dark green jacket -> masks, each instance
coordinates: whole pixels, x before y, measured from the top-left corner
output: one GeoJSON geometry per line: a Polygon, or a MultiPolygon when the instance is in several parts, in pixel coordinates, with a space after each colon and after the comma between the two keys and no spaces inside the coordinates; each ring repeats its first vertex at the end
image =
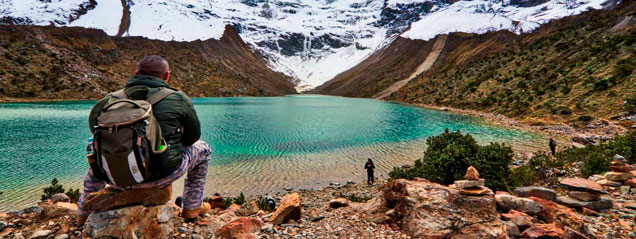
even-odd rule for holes
{"type": "MultiPolygon", "coordinates": [[[[155,117],[161,126],[162,134],[169,146],[168,150],[160,158],[153,161],[151,170],[156,174],[151,178],[158,179],[167,176],[174,171],[181,161],[181,151],[183,146],[189,146],[196,142],[200,137],[200,124],[194,108],[190,99],[183,92],[177,91],[153,106],[153,112],[155,117]],[[183,133],[178,127],[183,126],[183,133]]],[[[139,100],[145,100],[149,96],[156,92],[163,87],[170,87],[167,83],[160,79],[152,76],[140,75],[136,75],[127,81],[125,92],[130,99],[139,100]]],[[[96,103],[92,109],[89,116],[89,126],[92,134],[94,131],[94,127],[97,123],[97,118],[99,113],[109,102],[111,99],[110,94],[96,103]]]]}

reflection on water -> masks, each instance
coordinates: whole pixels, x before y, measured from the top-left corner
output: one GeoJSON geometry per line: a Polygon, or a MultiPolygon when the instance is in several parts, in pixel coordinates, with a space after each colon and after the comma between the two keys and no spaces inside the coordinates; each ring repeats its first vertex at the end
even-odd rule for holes
{"type": "MultiPolygon", "coordinates": [[[[283,187],[306,188],[317,188],[332,182],[343,182],[363,179],[363,165],[367,157],[374,158],[380,175],[388,172],[392,167],[410,163],[423,153],[426,137],[441,133],[446,128],[471,133],[481,144],[493,141],[512,144],[516,148],[535,148],[539,139],[538,135],[484,124],[475,118],[373,100],[322,96],[292,96],[288,97],[272,97],[206,98],[194,99],[195,106],[202,124],[202,139],[209,142],[212,148],[212,159],[206,187],[207,194],[215,192],[237,194],[241,192],[254,194],[278,191],[283,187]]],[[[0,211],[7,211],[33,205],[39,198],[42,189],[55,176],[66,186],[79,187],[87,166],[84,158],[83,147],[89,135],[87,127],[87,116],[93,102],[76,102],[0,104],[0,128],[5,129],[0,132],[0,191],[5,192],[0,198],[0,211]]],[[[175,183],[175,193],[182,189],[181,183],[175,183]]]]}

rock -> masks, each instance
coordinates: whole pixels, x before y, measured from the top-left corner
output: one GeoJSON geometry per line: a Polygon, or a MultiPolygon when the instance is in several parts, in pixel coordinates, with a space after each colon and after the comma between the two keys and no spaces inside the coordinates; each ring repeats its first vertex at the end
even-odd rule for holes
{"type": "Polygon", "coordinates": [[[622,161],[615,161],[617,160],[610,162],[610,164],[609,168],[611,171],[618,172],[626,172],[628,173],[633,170],[632,166],[622,161]]]}
{"type": "Polygon", "coordinates": [[[335,208],[346,207],[349,205],[349,200],[345,198],[337,198],[330,201],[329,200],[329,205],[331,208],[335,208]]]}
{"type": "Polygon", "coordinates": [[[13,239],[25,239],[23,235],[21,234],[23,233],[15,233],[12,238],[13,239]]]}
{"type": "Polygon", "coordinates": [[[472,188],[463,188],[459,189],[459,193],[462,195],[475,196],[492,195],[494,193],[489,188],[485,187],[476,187],[472,188]]]}
{"type": "Polygon", "coordinates": [[[623,182],[622,181],[633,178],[633,175],[629,172],[608,172],[604,175],[607,180],[623,182]]]}
{"type": "Polygon", "coordinates": [[[256,232],[260,231],[264,224],[263,222],[258,219],[252,218],[242,217],[223,226],[215,232],[218,239],[245,239],[252,238],[256,239],[256,232]]]}
{"type": "Polygon", "coordinates": [[[464,179],[469,180],[475,180],[479,179],[479,174],[477,170],[473,166],[469,166],[471,167],[468,167],[466,174],[464,178],[464,179]]]}
{"type": "Polygon", "coordinates": [[[172,188],[171,185],[160,189],[155,188],[124,190],[119,190],[109,187],[99,192],[89,194],[85,200],[86,205],[84,208],[85,211],[105,211],[123,206],[136,205],[152,206],[166,203],[171,199],[172,193],[172,188]]]}
{"type": "Polygon", "coordinates": [[[597,211],[601,211],[607,209],[612,208],[613,204],[612,200],[608,198],[605,197],[601,197],[601,199],[597,201],[591,201],[587,202],[578,200],[568,196],[560,196],[562,197],[557,197],[557,202],[564,205],[571,207],[579,208],[586,207],[593,210],[597,211]]]}
{"type": "Polygon", "coordinates": [[[524,213],[515,210],[511,210],[507,213],[502,213],[501,216],[504,221],[508,221],[512,223],[518,227],[518,230],[522,231],[530,227],[535,224],[532,221],[532,217],[524,213]]]}
{"type": "Polygon", "coordinates": [[[69,237],[69,235],[67,234],[61,234],[57,236],[56,235],[55,239],[68,239],[69,237]]]}
{"type": "Polygon", "coordinates": [[[588,208],[584,207],[582,208],[582,212],[584,215],[591,216],[598,216],[598,212],[588,208]]]}
{"type": "Polygon", "coordinates": [[[270,219],[270,222],[276,225],[280,225],[281,224],[286,223],[290,220],[298,221],[301,216],[301,206],[300,197],[298,193],[292,193],[286,195],[281,199],[281,203],[270,219]]]}
{"type": "Polygon", "coordinates": [[[503,211],[508,211],[512,209],[532,215],[535,215],[540,212],[542,208],[539,204],[532,200],[527,198],[522,198],[510,195],[502,194],[496,194],[495,198],[498,208],[503,211]]]}
{"type": "Polygon", "coordinates": [[[399,179],[390,182],[383,186],[377,196],[366,203],[361,210],[362,215],[366,215],[369,220],[378,223],[394,223],[401,225],[402,231],[414,238],[501,238],[506,236],[506,228],[501,221],[495,207],[495,202],[492,195],[478,196],[465,196],[460,194],[459,190],[426,181],[414,181],[399,179]],[[399,215],[393,218],[386,215],[389,210],[394,210],[394,215],[399,215]]]}
{"type": "Polygon", "coordinates": [[[30,239],[47,238],[52,232],[52,230],[38,230],[34,232],[29,238],[30,239]]]}
{"type": "Polygon", "coordinates": [[[630,172],[633,176],[634,177],[636,178],[636,170],[632,170],[634,171],[630,171],[630,172]]]}
{"type": "Polygon", "coordinates": [[[587,138],[580,136],[574,136],[576,137],[572,137],[571,140],[573,142],[578,143],[582,145],[586,145],[590,143],[590,142],[587,138]]]}
{"type": "Polygon", "coordinates": [[[554,224],[537,224],[527,229],[521,233],[520,238],[535,239],[541,238],[542,239],[562,239],[564,235],[564,231],[558,227],[554,224]]]}
{"type": "Polygon", "coordinates": [[[43,219],[53,218],[68,215],[76,215],[78,209],[77,205],[72,203],[66,202],[58,202],[54,204],[50,200],[39,204],[42,209],[40,213],[40,218],[43,219]]]}
{"type": "Polygon", "coordinates": [[[509,221],[504,221],[502,222],[506,228],[507,234],[509,237],[510,238],[515,238],[519,236],[520,234],[520,230],[516,225],[509,221]]]}
{"type": "Polygon", "coordinates": [[[255,201],[251,201],[251,202],[243,204],[240,209],[239,209],[234,213],[238,216],[248,216],[256,214],[260,209],[259,209],[257,204],[255,201]]]}
{"type": "Polygon", "coordinates": [[[629,195],[631,187],[630,189],[630,186],[626,185],[624,185],[620,187],[620,191],[622,195],[629,195]]]}
{"type": "Polygon", "coordinates": [[[173,205],[163,205],[148,207],[139,205],[101,212],[92,213],[88,218],[84,228],[84,233],[93,238],[137,238],[137,233],[140,233],[147,238],[160,238],[169,237],[175,229],[175,222],[177,218],[179,208],[173,205]]]}
{"type": "Polygon", "coordinates": [[[604,179],[605,179],[603,175],[594,174],[596,175],[589,176],[588,179],[594,181],[598,181],[604,179]]]}
{"type": "Polygon", "coordinates": [[[54,203],[59,202],[70,202],[70,197],[63,193],[58,193],[52,196],[51,195],[51,199],[54,203]]]}
{"type": "Polygon", "coordinates": [[[534,197],[530,197],[528,198],[536,202],[540,205],[542,209],[537,215],[538,218],[546,222],[550,223],[554,223],[561,227],[567,226],[578,229],[582,228],[584,224],[581,218],[575,211],[570,208],[545,199],[534,197]]]}
{"type": "Polygon", "coordinates": [[[566,227],[564,231],[564,238],[567,239],[588,239],[588,237],[587,237],[581,233],[571,228],[567,227],[566,227]]]}
{"type": "Polygon", "coordinates": [[[593,201],[600,200],[601,196],[600,194],[587,192],[581,191],[570,191],[566,194],[569,196],[575,199],[582,201],[593,201]]]}
{"type": "Polygon", "coordinates": [[[468,188],[479,187],[483,187],[485,182],[485,180],[483,179],[479,179],[475,180],[459,180],[454,182],[455,186],[454,187],[458,189],[468,188]]]}
{"type": "Polygon", "coordinates": [[[554,190],[542,187],[530,186],[532,187],[519,187],[514,190],[515,194],[520,197],[531,197],[531,196],[540,198],[553,201],[555,200],[557,195],[555,190],[554,192],[554,190]]]}
{"type": "Polygon", "coordinates": [[[598,184],[603,186],[616,187],[620,187],[622,183],[618,182],[605,179],[600,179],[602,180],[597,181],[598,184]]]}
{"type": "Polygon", "coordinates": [[[222,197],[218,195],[213,195],[213,196],[209,198],[208,202],[210,205],[212,210],[219,208],[221,209],[225,209],[226,207],[223,197],[222,197]]]}
{"type": "Polygon", "coordinates": [[[625,162],[626,160],[624,156],[617,154],[612,158],[616,161],[621,161],[625,162]]]}
{"type": "Polygon", "coordinates": [[[632,179],[629,179],[623,182],[624,184],[633,188],[636,188],[636,179],[634,178],[630,178],[632,179]]]}
{"type": "Polygon", "coordinates": [[[599,193],[603,194],[607,193],[603,190],[602,186],[595,182],[594,181],[582,178],[566,178],[560,181],[560,186],[564,188],[569,190],[584,191],[595,193],[599,193]]]}

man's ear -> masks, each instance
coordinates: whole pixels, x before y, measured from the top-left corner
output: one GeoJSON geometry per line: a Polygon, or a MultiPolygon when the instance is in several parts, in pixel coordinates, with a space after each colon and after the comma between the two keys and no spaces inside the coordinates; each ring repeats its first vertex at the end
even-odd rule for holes
{"type": "Polygon", "coordinates": [[[140,73],[140,71],[138,69],[135,71],[135,75],[139,75],[140,73]]]}
{"type": "Polygon", "coordinates": [[[170,71],[169,71],[165,73],[162,79],[166,82],[170,81],[169,80],[170,75],[170,71]]]}

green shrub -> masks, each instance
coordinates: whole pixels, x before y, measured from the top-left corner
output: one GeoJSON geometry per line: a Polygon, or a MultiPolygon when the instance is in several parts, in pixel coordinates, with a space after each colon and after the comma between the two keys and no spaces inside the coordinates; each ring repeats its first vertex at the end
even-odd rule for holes
{"type": "Polygon", "coordinates": [[[595,144],[589,144],[582,148],[576,148],[572,147],[557,153],[556,157],[558,161],[571,163],[572,162],[583,161],[584,163],[581,169],[582,176],[587,177],[594,174],[599,174],[608,171],[609,164],[616,154],[624,156],[629,163],[632,164],[636,163],[636,131],[630,131],[621,136],[616,136],[606,143],[595,144]]]}
{"type": "Polygon", "coordinates": [[[633,98],[629,98],[625,99],[623,106],[624,110],[631,114],[632,114],[636,113],[636,97],[631,97],[633,98]]]}
{"type": "Polygon", "coordinates": [[[588,122],[594,119],[593,118],[593,117],[586,115],[581,115],[583,116],[579,116],[578,119],[580,121],[588,122]]]}
{"type": "Polygon", "coordinates": [[[224,202],[226,207],[228,207],[232,204],[235,204],[242,205],[246,203],[246,201],[245,197],[243,193],[239,193],[241,194],[237,197],[230,197],[224,198],[224,202]]]}
{"type": "Polygon", "coordinates": [[[70,197],[71,202],[76,203],[78,202],[81,195],[79,188],[77,189],[70,188],[66,193],[66,195],[70,197]]]}
{"type": "Polygon", "coordinates": [[[456,180],[463,178],[468,167],[473,166],[485,176],[486,182],[486,186],[494,190],[507,190],[511,189],[512,185],[510,178],[510,171],[508,166],[512,161],[513,152],[511,147],[502,144],[492,143],[487,146],[480,146],[469,133],[465,135],[459,131],[451,132],[447,129],[442,134],[428,138],[426,143],[428,147],[424,154],[423,158],[416,161],[413,167],[408,169],[396,168],[388,174],[391,179],[401,178],[412,179],[416,177],[420,177],[425,178],[431,181],[447,185],[451,184],[456,180]]]}
{"type": "Polygon", "coordinates": [[[340,193],[337,197],[340,197],[348,199],[351,202],[365,202],[371,199],[371,197],[365,195],[359,196],[355,194],[344,194],[340,193]]]}
{"type": "Polygon", "coordinates": [[[41,196],[41,200],[44,201],[51,198],[54,195],[58,193],[63,193],[65,192],[63,186],[59,184],[59,182],[56,178],[52,178],[54,179],[51,182],[51,186],[47,187],[43,189],[44,194],[42,195],[41,196]]]}
{"type": "Polygon", "coordinates": [[[260,195],[257,201],[257,204],[258,208],[264,211],[273,211],[274,209],[275,208],[271,208],[269,204],[267,202],[267,197],[262,197],[264,196],[260,195]]]}
{"type": "Polygon", "coordinates": [[[520,166],[515,168],[511,170],[511,180],[514,186],[528,186],[533,185],[536,180],[535,181],[535,176],[534,172],[535,172],[530,166],[526,165],[522,165],[520,166]]]}

